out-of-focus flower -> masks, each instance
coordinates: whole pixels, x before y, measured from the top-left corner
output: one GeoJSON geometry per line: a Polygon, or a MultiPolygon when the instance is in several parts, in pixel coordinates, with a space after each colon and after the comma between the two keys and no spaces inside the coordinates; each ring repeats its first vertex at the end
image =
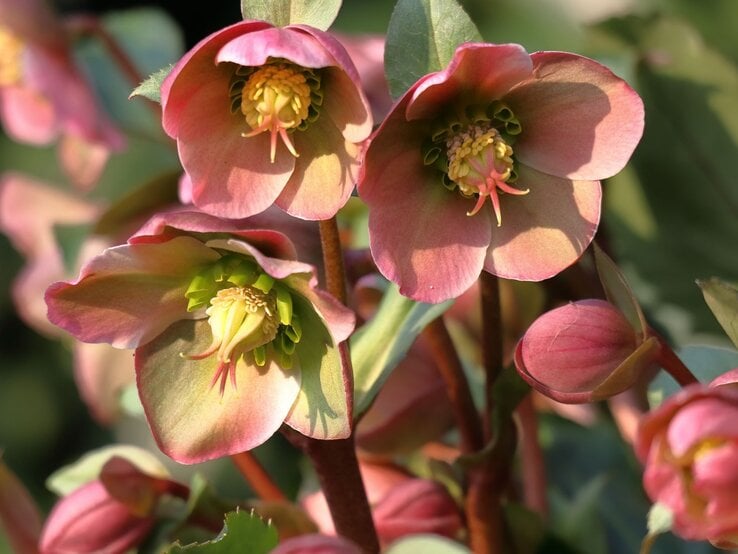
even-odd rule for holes
{"type": "Polygon", "coordinates": [[[614,396],[632,386],[640,375],[654,364],[660,347],[658,341],[640,337],[625,317],[614,305],[602,300],[590,299],[570,303],[545,313],[534,322],[519,342],[515,354],[515,364],[519,374],[535,389],[546,396],[563,403],[581,403],[597,401],[614,396]]]}
{"type": "Polygon", "coordinates": [[[276,548],[271,551],[272,554],[361,554],[362,550],[355,544],[341,537],[316,534],[309,534],[291,538],[279,544],[276,548]]]}
{"type": "Polygon", "coordinates": [[[0,120],[9,136],[17,141],[42,145],[61,138],[59,156],[63,167],[78,185],[87,188],[95,183],[106,162],[110,151],[120,150],[124,145],[123,137],[102,111],[96,108],[98,104],[90,87],[74,62],[64,28],[43,0],[0,0],[0,120]]]}
{"type": "Polygon", "coordinates": [[[341,359],[336,346],[354,330],[354,314],[319,289],[312,265],[289,260],[295,254],[291,242],[279,232],[266,230],[245,230],[236,222],[228,222],[197,212],[172,212],[155,217],[124,245],[108,249],[84,266],[76,282],[52,284],[46,296],[50,320],[84,342],[107,342],[118,348],[135,348],[137,384],[149,424],[162,451],[181,463],[194,463],[250,449],[267,440],[284,422],[307,436],[324,439],[343,438],[349,434],[350,425],[341,359]]]}
{"type": "Polygon", "coordinates": [[[673,531],[684,538],[692,540],[706,540],[722,548],[734,548],[738,546],[738,430],[735,423],[738,418],[738,389],[732,386],[707,386],[696,384],[685,388],[644,417],[640,425],[635,449],[640,459],[645,465],[643,481],[646,492],[653,501],[665,504],[673,511],[673,531]]]}
{"type": "MultiPolygon", "coordinates": [[[[92,224],[102,211],[100,206],[21,174],[8,173],[0,176],[0,231],[7,235],[16,249],[26,258],[26,264],[12,283],[12,297],[17,313],[25,323],[38,332],[48,337],[57,338],[65,333],[49,322],[46,316],[45,291],[52,282],[72,276],[65,266],[61,248],[55,235],[56,226],[92,224]]],[[[134,381],[133,360],[129,353],[103,345],[85,344],[76,341],[73,347],[75,378],[81,396],[98,422],[105,424],[111,423],[119,412],[118,396],[123,388],[134,381]]],[[[76,267],[101,251],[108,243],[101,237],[90,236],[83,243],[76,267]]]]}
{"type": "Polygon", "coordinates": [[[164,130],[177,141],[181,161],[192,182],[192,200],[200,209],[221,217],[242,218],[259,213],[274,203],[290,214],[306,219],[323,219],[333,216],[351,194],[358,172],[358,158],[361,146],[371,131],[372,121],[368,105],[361,91],[356,70],[344,48],[329,34],[307,26],[299,25],[276,28],[261,21],[244,21],[221,30],[204,39],[179,61],[161,86],[164,130]]]}
{"type": "Polygon", "coordinates": [[[601,191],[599,180],[611,176],[623,167],[641,136],[643,125],[643,104],[632,88],[597,62],[574,54],[555,52],[527,53],[520,45],[465,44],[458,47],[448,67],[417,81],[394,107],[369,143],[359,182],[359,193],[369,206],[369,227],[372,253],[382,274],[399,285],[402,293],[419,301],[438,302],[457,296],[470,287],[482,270],[506,278],[535,281],[553,276],[575,261],[589,244],[599,223],[601,191]]]}
{"type": "Polygon", "coordinates": [[[104,552],[108,554],[124,553],[139,544],[151,531],[156,521],[155,509],[162,494],[183,495],[183,486],[171,480],[146,474],[130,461],[119,457],[113,457],[104,465],[100,478],[84,484],[60,500],[53,508],[44,525],[39,543],[41,554],[80,554],[104,552]]]}
{"type": "MultiPolygon", "coordinates": [[[[420,533],[431,533],[454,538],[463,526],[458,506],[445,488],[438,483],[425,479],[416,478],[393,465],[362,462],[360,468],[380,542],[385,546],[402,536],[420,533]]],[[[319,492],[308,496],[301,502],[306,510],[315,520],[322,533],[333,536],[335,532],[324,496],[319,492]]]]}

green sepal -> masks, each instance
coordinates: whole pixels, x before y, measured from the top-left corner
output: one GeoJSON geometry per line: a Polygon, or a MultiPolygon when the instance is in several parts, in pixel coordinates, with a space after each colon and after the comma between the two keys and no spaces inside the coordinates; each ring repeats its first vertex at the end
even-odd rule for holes
{"type": "Polygon", "coordinates": [[[275,283],[275,279],[267,274],[263,272],[251,285],[265,293],[269,293],[272,289],[275,283]]]}
{"type": "Polygon", "coordinates": [[[251,353],[257,366],[261,367],[265,366],[267,357],[266,348],[263,344],[251,350],[251,353]]]}
{"type": "Polygon", "coordinates": [[[285,328],[284,332],[291,341],[295,343],[299,343],[302,336],[302,329],[300,319],[297,314],[293,314],[292,319],[290,325],[285,328]]]}
{"type": "Polygon", "coordinates": [[[259,272],[255,263],[248,260],[241,260],[238,266],[233,269],[228,277],[228,282],[240,287],[254,283],[259,278],[259,272]]]}
{"type": "Polygon", "coordinates": [[[293,317],[293,311],[292,298],[290,292],[285,287],[280,284],[276,284],[274,288],[276,295],[276,303],[280,321],[281,324],[286,326],[290,325],[293,317]]]}

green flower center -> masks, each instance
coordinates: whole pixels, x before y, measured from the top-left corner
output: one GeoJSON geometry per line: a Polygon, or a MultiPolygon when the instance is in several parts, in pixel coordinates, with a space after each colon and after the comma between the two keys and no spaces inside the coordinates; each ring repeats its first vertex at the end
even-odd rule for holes
{"type": "Polygon", "coordinates": [[[480,211],[489,197],[499,227],[501,222],[500,194],[523,195],[528,194],[529,190],[520,190],[511,186],[517,179],[512,143],[522,129],[518,120],[506,105],[496,102],[485,109],[470,107],[464,117],[444,121],[436,124],[429,142],[425,145],[423,155],[424,163],[435,167],[441,172],[443,185],[450,190],[456,190],[465,198],[475,199],[475,206],[466,214],[471,217],[480,211]]]}
{"type": "Polygon", "coordinates": [[[322,103],[321,81],[320,74],[314,70],[303,68],[295,64],[282,60],[273,60],[260,67],[239,67],[235,72],[230,85],[231,113],[240,112],[251,130],[241,134],[245,137],[252,137],[264,132],[269,132],[271,136],[270,149],[270,159],[274,163],[278,136],[292,156],[299,157],[289,134],[295,130],[303,130],[319,116],[318,109],[322,103]]]}
{"type": "Polygon", "coordinates": [[[292,367],[296,344],[300,341],[302,333],[298,316],[293,311],[292,296],[289,287],[265,273],[254,260],[243,256],[227,254],[214,264],[202,270],[193,277],[185,294],[188,301],[188,312],[204,309],[212,334],[212,343],[202,352],[183,356],[190,359],[204,359],[215,355],[218,361],[218,368],[211,384],[220,383],[221,395],[229,378],[235,389],[237,363],[242,358],[261,367],[265,366],[269,358],[287,370],[292,367]]]}
{"type": "Polygon", "coordinates": [[[8,86],[18,84],[22,77],[21,55],[24,46],[22,41],[12,33],[5,27],[0,25],[0,86],[8,86]]]}

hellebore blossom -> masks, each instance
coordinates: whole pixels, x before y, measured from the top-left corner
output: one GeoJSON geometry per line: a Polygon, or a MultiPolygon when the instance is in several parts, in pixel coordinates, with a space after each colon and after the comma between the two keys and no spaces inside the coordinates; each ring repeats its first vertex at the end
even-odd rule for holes
{"type": "Polygon", "coordinates": [[[59,155],[64,169],[77,184],[87,188],[95,183],[107,160],[110,151],[120,150],[124,145],[123,137],[101,110],[95,108],[98,104],[89,85],[75,64],[65,30],[43,0],[0,0],[0,119],[9,137],[20,142],[38,145],[48,144],[61,136],[59,155]]]}
{"type": "Polygon", "coordinates": [[[537,391],[550,398],[563,403],[583,403],[601,400],[622,392],[634,384],[640,375],[654,364],[660,347],[656,338],[643,338],[633,328],[627,319],[614,305],[602,300],[590,299],[567,304],[543,314],[530,327],[520,340],[516,349],[514,361],[519,374],[537,391]]]}
{"type": "Polygon", "coordinates": [[[721,548],[738,548],[738,506],[735,499],[738,494],[738,429],[735,424],[738,417],[738,389],[731,385],[709,386],[695,384],[685,388],[644,417],[641,422],[635,447],[637,455],[645,465],[643,481],[645,489],[651,499],[669,507],[673,513],[673,531],[682,537],[692,540],[707,540],[721,548]]]}
{"type": "Polygon", "coordinates": [[[558,52],[527,53],[520,45],[467,44],[459,45],[447,69],[424,76],[401,97],[369,143],[359,182],[359,193],[369,206],[369,227],[372,253],[382,274],[399,285],[402,293],[418,301],[439,302],[462,294],[484,270],[504,278],[536,281],[551,277],[575,261],[591,241],[599,223],[601,192],[599,180],[613,175],[624,166],[643,133],[643,104],[633,89],[597,62],[574,54],[558,52]]]}
{"type": "Polygon", "coordinates": [[[326,33],[304,25],[293,25],[278,29],[262,21],[244,21],[225,28],[202,40],[176,64],[162,85],[163,127],[177,142],[180,159],[191,180],[193,203],[202,210],[221,217],[240,218],[257,214],[274,203],[290,214],[305,219],[326,219],[333,216],[350,197],[358,172],[358,158],[361,145],[371,132],[372,118],[356,70],[345,50],[335,38],[326,33]]]}
{"type": "Polygon", "coordinates": [[[108,249],[84,266],[77,281],[56,283],[48,289],[46,297],[50,320],[84,342],[107,342],[118,348],[135,348],[137,387],[153,434],[163,452],[181,463],[194,463],[250,449],[267,440],[283,422],[306,435],[321,439],[344,438],[350,433],[347,400],[337,344],[350,334],[355,323],[353,314],[327,294],[315,289],[317,282],[312,265],[286,259],[295,256],[291,241],[276,230],[244,230],[235,222],[225,222],[199,212],[174,212],[152,218],[127,244],[108,249]]]}

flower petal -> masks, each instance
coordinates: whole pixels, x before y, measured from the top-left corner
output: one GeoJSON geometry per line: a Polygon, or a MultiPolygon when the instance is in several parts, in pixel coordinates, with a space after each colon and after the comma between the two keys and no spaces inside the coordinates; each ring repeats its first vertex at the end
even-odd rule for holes
{"type": "Polygon", "coordinates": [[[360,87],[360,83],[351,79],[349,75],[340,69],[328,68],[323,72],[321,85],[324,90],[325,99],[323,108],[326,114],[333,122],[347,141],[355,143],[361,142],[368,138],[372,130],[373,121],[368,103],[360,87]]]}
{"type": "Polygon", "coordinates": [[[521,189],[530,188],[530,193],[524,196],[501,195],[502,225],[493,229],[492,237],[484,266],[485,270],[500,277],[526,281],[539,281],[555,275],[576,261],[591,242],[598,226],[601,206],[601,188],[598,181],[571,181],[540,173],[528,167],[520,165],[516,187],[521,189]]]}
{"type": "Polygon", "coordinates": [[[210,386],[218,365],[217,357],[213,356],[200,360],[189,360],[179,355],[203,351],[211,342],[211,332],[207,321],[178,321],[158,337],[136,351],[136,372],[139,391],[146,416],[158,445],[164,453],[181,463],[192,464],[248,450],[265,442],[280,426],[292,405],[300,387],[301,369],[283,370],[271,361],[264,368],[248,365],[241,358],[237,364],[237,385],[235,389],[229,381],[221,394],[218,386],[210,386]]]}
{"type": "Polygon", "coordinates": [[[293,298],[295,309],[301,319],[303,334],[296,348],[301,370],[302,380],[300,391],[285,421],[287,425],[307,436],[318,439],[339,439],[349,437],[351,430],[352,417],[348,412],[347,390],[343,378],[343,364],[339,350],[317,313],[307,301],[296,295],[293,298]]]}
{"type": "Polygon", "coordinates": [[[481,273],[493,223],[488,213],[470,217],[465,214],[472,206],[471,202],[444,188],[434,170],[424,168],[418,151],[400,152],[383,167],[374,169],[379,172],[373,177],[371,196],[366,200],[370,207],[369,228],[372,254],[381,273],[390,280],[398,284],[402,294],[418,301],[437,303],[459,295],[470,287],[481,273]]]}
{"type": "Polygon", "coordinates": [[[504,99],[511,107],[520,121],[523,130],[515,145],[515,153],[521,162],[543,172],[576,180],[600,180],[614,175],[625,165],[642,135],[644,122],[643,104],[637,93],[625,82],[604,66],[590,59],[572,54],[557,52],[540,52],[531,55],[534,65],[534,76],[506,95],[504,99]]]}
{"type": "Polygon", "coordinates": [[[250,130],[243,117],[231,114],[229,110],[227,92],[228,81],[216,78],[197,92],[183,112],[178,130],[178,150],[181,161],[192,182],[193,203],[201,209],[216,216],[234,219],[246,217],[262,212],[272,204],[284,187],[293,171],[295,163],[294,158],[280,142],[277,147],[277,154],[274,164],[270,160],[270,133],[264,133],[248,138],[242,137],[240,133],[250,130]]]}
{"type": "Polygon", "coordinates": [[[296,148],[300,155],[295,164],[295,170],[276,202],[278,206],[291,215],[307,220],[319,220],[332,218],[345,204],[353,191],[359,168],[359,146],[345,141],[332,121],[326,117],[319,117],[306,132],[298,132],[293,135],[296,148]]]}
{"type": "Polygon", "coordinates": [[[532,68],[531,58],[522,46],[515,44],[503,44],[499,45],[466,43],[458,47],[449,65],[442,71],[429,75],[418,84],[407,107],[406,116],[408,120],[425,119],[435,117],[440,110],[446,109],[462,95],[467,103],[470,99],[475,102],[488,103],[499,99],[512,87],[530,76],[532,68]]]}
{"type": "MultiPolygon", "coordinates": [[[[183,111],[191,99],[200,88],[211,83],[216,72],[215,59],[218,50],[231,39],[240,35],[266,28],[271,27],[269,23],[258,21],[241,21],[212,34],[202,40],[183,56],[172,69],[162,84],[161,91],[161,101],[163,112],[162,124],[166,132],[172,137],[176,137],[179,133],[179,126],[183,111]]],[[[227,72],[225,67],[220,72],[227,72]]]]}
{"type": "Polygon", "coordinates": [[[0,87],[0,118],[8,135],[16,141],[37,145],[47,144],[55,139],[59,131],[57,118],[52,104],[40,94],[28,88],[16,86],[0,87]]]}
{"type": "Polygon", "coordinates": [[[77,281],[72,283],[58,282],[49,287],[46,294],[49,320],[84,342],[107,342],[118,348],[133,348],[153,338],[176,320],[189,317],[185,292],[192,275],[200,265],[216,260],[219,255],[196,239],[189,237],[178,237],[163,243],[127,245],[110,248],[84,266],[77,281]]]}
{"type": "Polygon", "coordinates": [[[697,398],[682,407],[674,416],[669,423],[667,433],[668,444],[673,454],[677,457],[682,457],[696,447],[700,446],[701,441],[708,439],[716,439],[734,440],[738,438],[738,428],[734,425],[738,414],[738,405],[733,398],[722,398],[717,394],[703,398],[697,398]]]}
{"type": "Polygon", "coordinates": [[[230,40],[219,50],[215,59],[217,63],[229,62],[248,67],[257,67],[266,63],[269,58],[278,58],[285,59],[306,68],[320,68],[336,65],[336,61],[326,48],[312,36],[296,28],[280,28],[270,27],[239,35],[230,40]]]}

